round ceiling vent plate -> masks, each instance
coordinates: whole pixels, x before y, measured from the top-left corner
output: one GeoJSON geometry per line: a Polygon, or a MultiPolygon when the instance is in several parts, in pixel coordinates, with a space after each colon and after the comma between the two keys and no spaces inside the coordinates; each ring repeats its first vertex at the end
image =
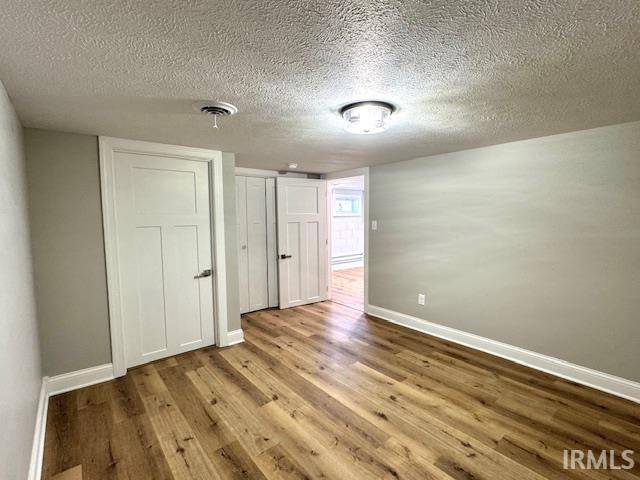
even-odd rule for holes
{"type": "Polygon", "coordinates": [[[212,101],[201,101],[193,104],[193,108],[198,112],[212,115],[221,116],[228,116],[236,114],[238,111],[237,107],[229,103],[224,102],[212,101]]]}

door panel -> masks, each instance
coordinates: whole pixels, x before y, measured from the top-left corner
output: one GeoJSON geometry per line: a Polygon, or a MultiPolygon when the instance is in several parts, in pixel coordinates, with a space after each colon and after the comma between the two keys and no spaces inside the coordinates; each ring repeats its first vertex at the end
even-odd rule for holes
{"type": "Polygon", "coordinates": [[[281,262],[281,270],[286,279],[288,299],[288,303],[302,302],[302,289],[300,247],[301,241],[300,228],[300,224],[296,222],[286,223],[286,234],[285,238],[287,247],[286,246],[287,255],[290,255],[290,258],[281,262]]]}
{"type": "Polygon", "coordinates": [[[134,167],[133,172],[134,200],[137,214],[193,214],[197,209],[196,203],[195,180],[194,172],[134,167]]]}
{"type": "Polygon", "coordinates": [[[274,307],[278,306],[278,260],[277,237],[276,208],[276,199],[275,178],[268,178],[266,181],[266,210],[267,232],[267,251],[268,291],[268,307],[274,307]]]}
{"type": "Polygon", "coordinates": [[[266,211],[265,204],[266,198],[265,179],[249,177],[246,180],[247,223],[248,266],[249,276],[249,311],[263,309],[268,307],[267,246],[266,240],[267,236],[266,211]]]}
{"type": "Polygon", "coordinates": [[[176,249],[175,278],[178,285],[183,285],[177,298],[178,314],[181,320],[180,327],[175,333],[175,338],[179,347],[183,347],[203,340],[203,333],[201,327],[202,320],[200,290],[201,284],[205,279],[193,282],[194,275],[201,270],[198,259],[198,225],[193,225],[175,227],[175,243],[176,249]]]}
{"type": "Polygon", "coordinates": [[[322,295],[320,288],[320,261],[319,256],[321,248],[320,244],[321,240],[319,237],[320,233],[318,222],[309,222],[305,225],[306,229],[306,252],[308,273],[307,277],[307,285],[306,298],[313,300],[319,299],[322,295]]]}
{"type": "Polygon", "coordinates": [[[318,190],[316,186],[289,186],[286,190],[286,213],[293,215],[299,214],[308,215],[319,214],[319,207],[318,190]]]}
{"type": "Polygon", "coordinates": [[[167,350],[167,332],[165,304],[162,232],[160,226],[149,226],[135,228],[136,255],[137,259],[138,312],[140,325],[138,329],[133,328],[129,330],[132,335],[131,340],[139,342],[139,350],[142,356],[153,355],[167,350]]]}
{"type": "Polygon", "coordinates": [[[248,243],[247,218],[246,177],[236,177],[236,217],[238,249],[239,289],[239,306],[241,314],[249,311],[249,282],[248,259],[248,243]]]}
{"type": "Polygon", "coordinates": [[[327,299],[328,274],[327,269],[327,227],[326,184],[324,180],[281,178],[277,178],[278,244],[280,257],[279,264],[279,280],[280,308],[287,308],[327,299]]]}
{"type": "Polygon", "coordinates": [[[122,307],[127,367],[136,365],[214,343],[214,330],[212,277],[196,278],[201,271],[211,268],[211,231],[209,207],[209,176],[207,163],[179,158],[115,152],[115,167],[118,250],[121,258],[122,307]]]}

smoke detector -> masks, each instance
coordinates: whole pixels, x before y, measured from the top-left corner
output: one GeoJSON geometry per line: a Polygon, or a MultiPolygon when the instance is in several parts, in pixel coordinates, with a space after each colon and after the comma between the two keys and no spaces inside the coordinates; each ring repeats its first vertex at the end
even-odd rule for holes
{"type": "Polygon", "coordinates": [[[213,128],[218,128],[217,123],[217,117],[223,117],[230,116],[236,114],[238,111],[237,107],[229,103],[224,102],[210,101],[205,101],[201,102],[198,102],[193,105],[198,112],[213,116],[214,120],[213,128]]]}

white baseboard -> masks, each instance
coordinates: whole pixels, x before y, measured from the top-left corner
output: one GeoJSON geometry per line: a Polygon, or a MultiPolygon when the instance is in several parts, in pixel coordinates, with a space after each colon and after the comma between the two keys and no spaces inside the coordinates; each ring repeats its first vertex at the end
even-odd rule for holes
{"type": "Polygon", "coordinates": [[[110,363],[102,365],[55,376],[51,377],[45,377],[47,385],[47,394],[50,396],[66,392],[99,383],[114,379],[113,365],[110,363]]]}
{"type": "Polygon", "coordinates": [[[356,254],[354,255],[347,255],[339,257],[335,257],[331,259],[331,270],[334,271],[353,268],[362,267],[364,266],[364,254],[356,254]]]}
{"type": "Polygon", "coordinates": [[[244,342],[244,337],[242,329],[236,329],[238,330],[229,331],[227,334],[227,342],[226,346],[229,346],[237,344],[244,342]]]}
{"type": "Polygon", "coordinates": [[[332,264],[331,269],[333,271],[337,271],[355,268],[363,267],[364,265],[364,261],[362,260],[354,260],[356,261],[348,262],[344,262],[332,264]]]}
{"type": "Polygon", "coordinates": [[[512,361],[519,364],[538,370],[639,403],[640,403],[640,383],[629,380],[581,366],[562,360],[469,333],[437,324],[405,314],[369,304],[365,309],[365,313],[414,330],[441,338],[512,361]]]}
{"type": "Polygon", "coordinates": [[[40,480],[41,476],[44,447],[46,424],[47,420],[48,402],[47,386],[46,379],[43,378],[41,386],[37,410],[37,414],[33,440],[29,471],[28,476],[28,480],[40,480]]]}

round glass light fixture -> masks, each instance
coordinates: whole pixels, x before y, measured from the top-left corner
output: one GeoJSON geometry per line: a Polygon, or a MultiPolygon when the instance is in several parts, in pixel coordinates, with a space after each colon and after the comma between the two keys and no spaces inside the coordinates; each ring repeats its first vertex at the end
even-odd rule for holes
{"type": "Polygon", "coordinates": [[[395,111],[395,107],[387,102],[373,101],[364,101],[346,105],[339,111],[345,121],[345,129],[351,133],[358,134],[373,134],[385,131],[388,127],[391,114],[395,111]]]}

